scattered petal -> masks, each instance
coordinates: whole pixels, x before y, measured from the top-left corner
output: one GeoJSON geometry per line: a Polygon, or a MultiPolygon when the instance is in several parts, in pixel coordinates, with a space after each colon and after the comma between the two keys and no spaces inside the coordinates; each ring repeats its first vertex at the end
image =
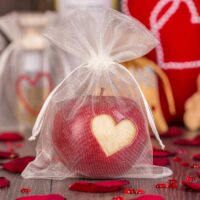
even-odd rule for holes
{"type": "Polygon", "coordinates": [[[200,176],[200,171],[197,171],[196,173],[199,178],[200,176]]]}
{"type": "Polygon", "coordinates": [[[0,141],[20,141],[24,139],[24,138],[20,133],[16,132],[2,132],[4,133],[0,133],[0,141]]]}
{"type": "Polygon", "coordinates": [[[4,177],[0,177],[0,188],[9,187],[10,185],[10,181],[4,177]]]}
{"type": "Polygon", "coordinates": [[[185,187],[186,189],[190,189],[195,191],[199,191],[200,193],[200,183],[196,183],[187,181],[184,180],[182,183],[185,187]]]}
{"type": "Polygon", "coordinates": [[[30,162],[34,160],[36,158],[33,156],[27,156],[18,158],[15,159],[10,161],[3,164],[3,169],[4,169],[11,172],[16,173],[21,173],[25,168],[28,164],[30,162]]]}
{"type": "Polygon", "coordinates": [[[163,196],[159,195],[149,194],[145,194],[147,195],[143,195],[137,198],[131,199],[129,200],[165,200],[165,198],[163,196]]]}
{"type": "Polygon", "coordinates": [[[32,196],[20,197],[15,200],[66,200],[66,198],[58,194],[50,194],[48,195],[36,195],[32,196]]]}
{"type": "Polygon", "coordinates": [[[190,139],[181,139],[174,141],[174,144],[181,145],[195,146],[200,145],[200,135],[198,136],[194,137],[196,138],[190,139]]]}
{"type": "Polygon", "coordinates": [[[0,159],[11,159],[19,157],[18,156],[18,154],[14,152],[2,151],[0,151],[0,159]]]}
{"type": "Polygon", "coordinates": [[[166,150],[156,149],[158,148],[153,148],[153,156],[156,157],[167,157],[176,155],[176,153],[175,152],[171,152],[166,150]]]}
{"type": "Polygon", "coordinates": [[[170,165],[170,162],[168,158],[160,158],[154,157],[153,160],[153,164],[156,165],[161,166],[165,166],[170,165]]]}
{"type": "Polygon", "coordinates": [[[193,157],[194,160],[200,161],[200,154],[195,154],[193,157]]]}
{"type": "Polygon", "coordinates": [[[101,181],[95,182],[81,181],[75,182],[75,183],[70,185],[69,188],[71,190],[85,192],[101,192],[99,193],[108,192],[112,192],[120,190],[123,186],[128,185],[130,182],[126,180],[114,180],[112,181],[101,181]]]}
{"type": "Polygon", "coordinates": [[[161,135],[159,136],[164,138],[165,136],[165,138],[170,137],[176,137],[182,135],[184,132],[182,128],[176,127],[171,127],[168,129],[169,130],[160,134],[161,135]]]}

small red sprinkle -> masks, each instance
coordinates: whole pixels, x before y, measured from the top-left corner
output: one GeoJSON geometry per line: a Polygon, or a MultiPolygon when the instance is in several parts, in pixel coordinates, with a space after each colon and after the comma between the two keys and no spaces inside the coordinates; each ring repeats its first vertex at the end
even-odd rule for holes
{"type": "Polygon", "coordinates": [[[19,191],[21,191],[21,193],[30,193],[32,190],[29,188],[23,188],[19,191]]]}
{"type": "Polygon", "coordinates": [[[175,162],[181,162],[182,159],[179,157],[174,157],[172,160],[175,162]]]}
{"type": "Polygon", "coordinates": [[[184,167],[189,167],[191,165],[187,162],[183,162],[180,164],[184,167]]]}
{"type": "Polygon", "coordinates": [[[115,196],[115,198],[114,196],[112,200],[124,200],[124,198],[120,196],[115,196]]]}
{"type": "Polygon", "coordinates": [[[136,191],[135,189],[135,194],[144,194],[146,192],[142,189],[137,189],[136,191]]]}
{"type": "Polygon", "coordinates": [[[160,184],[156,184],[156,188],[166,188],[168,186],[164,183],[158,183],[160,184]]]}
{"type": "Polygon", "coordinates": [[[200,164],[195,163],[195,164],[192,165],[191,168],[200,169],[200,164]]]}

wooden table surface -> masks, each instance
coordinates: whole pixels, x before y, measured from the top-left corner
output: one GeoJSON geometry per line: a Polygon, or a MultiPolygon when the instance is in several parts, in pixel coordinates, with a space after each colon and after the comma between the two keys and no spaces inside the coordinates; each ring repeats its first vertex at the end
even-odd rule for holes
{"type": "MultiPolygon", "coordinates": [[[[76,192],[68,190],[68,185],[76,181],[78,179],[68,179],[60,181],[50,180],[28,180],[24,179],[18,174],[14,174],[7,172],[3,170],[0,170],[0,177],[3,176],[8,178],[12,182],[9,188],[0,189],[0,200],[14,200],[18,197],[26,196],[28,195],[43,194],[58,193],[66,197],[67,200],[111,200],[116,195],[124,196],[125,200],[132,199],[138,197],[135,194],[131,195],[125,195],[121,192],[100,194],[101,193],[86,193],[76,192]],[[20,192],[20,188],[27,187],[32,189],[32,192],[28,194],[24,194],[20,192]]],[[[187,191],[182,187],[181,182],[185,177],[185,176],[190,174],[194,174],[194,170],[189,167],[182,167],[179,163],[172,161],[172,158],[170,158],[170,167],[174,173],[172,177],[179,180],[179,185],[178,189],[159,189],[155,188],[155,184],[162,182],[166,182],[170,177],[161,179],[130,179],[132,188],[143,188],[147,194],[160,194],[164,196],[166,200],[200,200],[200,192],[195,192],[187,191]]],[[[192,160],[192,155],[196,153],[200,153],[200,147],[185,147],[181,146],[173,145],[173,141],[181,137],[174,138],[169,138],[163,140],[166,145],[166,149],[173,151],[177,151],[177,150],[184,153],[180,155],[185,161],[192,163],[191,164],[196,162],[192,160]]],[[[17,151],[20,155],[34,155],[35,149],[35,142],[31,142],[27,141],[22,148],[18,148],[17,151]]],[[[195,136],[200,133],[194,132],[195,133],[186,132],[181,138],[191,138],[195,136]]],[[[5,149],[5,144],[0,144],[0,150],[5,149]]],[[[156,143],[153,138],[154,146],[156,143]]]]}

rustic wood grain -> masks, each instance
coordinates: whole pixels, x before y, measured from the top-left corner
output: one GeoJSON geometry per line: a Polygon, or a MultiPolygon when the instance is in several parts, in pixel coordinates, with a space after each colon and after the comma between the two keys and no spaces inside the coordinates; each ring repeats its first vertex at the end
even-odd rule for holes
{"type": "MultiPolygon", "coordinates": [[[[76,179],[68,179],[60,181],[42,180],[26,180],[22,178],[19,174],[13,174],[0,170],[0,176],[4,176],[11,180],[11,186],[8,188],[0,189],[0,200],[14,200],[18,197],[29,195],[40,194],[58,193],[64,196],[69,200],[111,200],[115,195],[119,195],[125,197],[126,200],[138,197],[135,195],[123,195],[122,192],[99,194],[75,192],[68,189],[68,185],[78,180],[76,179]],[[32,188],[32,192],[28,194],[21,194],[20,189],[24,187],[32,188]]],[[[200,193],[197,192],[185,191],[180,182],[185,178],[186,175],[191,175],[195,173],[195,171],[189,167],[182,167],[179,163],[175,162],[170,159],[171,164],[170,167],[174,173],[172,177],[165,178],[161,179],[129,179],[131,183],[131,187],[136,188],[143,188],[147,194],[160,194],[164,196],[166,200],[200,200],[200,193]],[[159,189],[155,188],[156,183],[165,182],[170,178],[174,178],[179,180],[179,189],[159,189]]],[[[167,149],[171,151],[180,151],[184,153],[181,156],[185,162],[189,162],[191,164],[196,162],[192,160],[192,155],[196,153],[200,153],[200,147],[185,147],[181,146],[173,145],[173,141],[179,138],[176,138],[170,139],[164,139],[167,149]]],[[[21,155],[33,155],[35,151],[35,142],[26,142],[22,148],[17,148],[17,152],[21,155]]],[[[191,138],[200,133],[194,132],[194,133],[188,132],[183,137],[187,138],[191,138]]],[[[0,150],[5,149],[5,145],[0,143],[0,150]]],[[[156,141],[153,138],[153,144],[157,145],[156,141]]],[[[26,139],[28,136],[26,134],[26,139]]]]}

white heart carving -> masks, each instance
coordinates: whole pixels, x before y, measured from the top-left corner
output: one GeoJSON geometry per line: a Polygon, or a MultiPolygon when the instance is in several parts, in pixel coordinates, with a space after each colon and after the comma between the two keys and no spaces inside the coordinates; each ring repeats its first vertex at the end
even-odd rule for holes
{"type": "Polygon", "coordinates": [[[114,154],[122,149],[127,146],[131,144],[136,137],[137,135],[136,127],[135,126],[130,120],[127,119],[120,121],[117,125],[111,116],[106,114],[102,114],[93,118],[91,122],[91,126],[92,132],[96,139],[99,144],[106,155],[108,157],[114,154]]]}

